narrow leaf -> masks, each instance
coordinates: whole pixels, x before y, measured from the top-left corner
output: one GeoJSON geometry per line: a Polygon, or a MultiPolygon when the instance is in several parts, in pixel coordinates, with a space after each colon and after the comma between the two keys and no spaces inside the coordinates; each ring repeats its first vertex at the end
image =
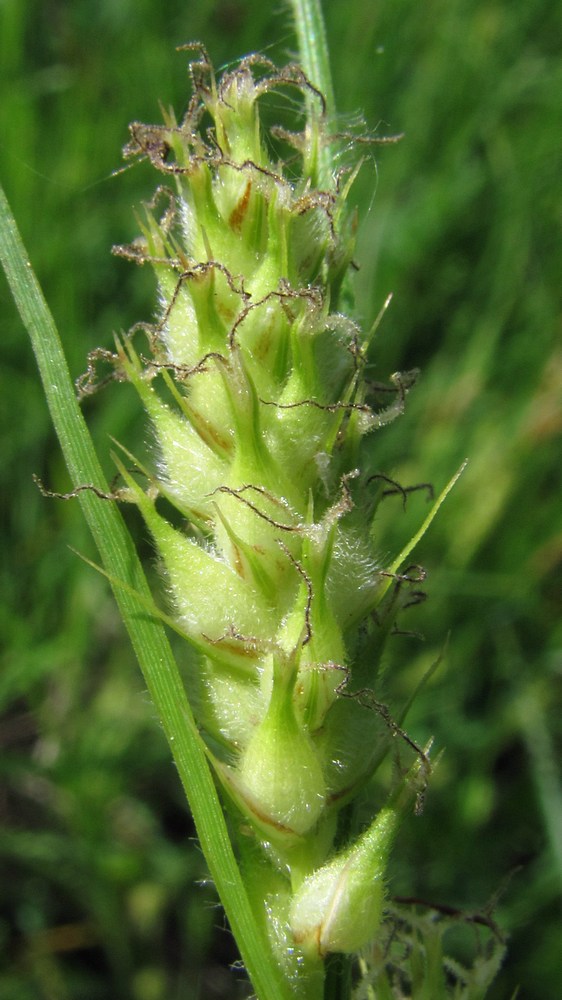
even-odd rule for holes
{"type": "MultiPolygon", "coordinates": [[[[115,586],[114,594],[171,749],[187,796],[205,857],[247,969],[257,993],[264,1000],[287,1000],[290,992],[273,957],[266,939],[253,914],[231,845],[223,813],[167,636],[161,623],[146,614],[146,602],[152,598],[133,543],[115,504],[100,500],[89,491],[82,491],[79,500],[109,576],[125,582],[130,589],[115,586]]],[[[90,483],[106,493],[108,489],[84,419],[77,403],[59,335],[31,266],[4,193],[0,186],[0,258],[22,319],[29,333],[39,368],[48,405],[74,487],[90,483]]]]}

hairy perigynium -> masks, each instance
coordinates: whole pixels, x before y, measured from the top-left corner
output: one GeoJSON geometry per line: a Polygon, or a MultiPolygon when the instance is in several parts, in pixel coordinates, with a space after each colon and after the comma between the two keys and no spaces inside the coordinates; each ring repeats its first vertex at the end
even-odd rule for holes
{"type": "Polygon", "coordinates": [[[388,484],[375,468],[371,433],[400,413],[414,373],[395,374],[386,390],[369,381],[367,354],[371,338],[344,311],[356,220],[345,204],[357,167],[335,171],[329,191],[318,188],[319,149],[337,140],[328,134],[322,97],[295,64],[279,70],[262,58],[248,57],[217,81],[203,49],[191,66],[193,97],[180,124],[169,112],[163,126],[132,125],[126,156],[148,159],[168,180],[147,208],[140,239],[115,251],[156,270],[161,314],[155,326],[143,325],[151,355],[143,358],[132,335],[124,339],[112,361],[116,375],[134,384],[152,422],[158,447],[158,467],[146,487],[120,463],[128,497],[138,504],[157,546],[171,592],[177,624],[198,655],[186,683],[209,756],[239,822],[240,836],[258,840],[265,906],[274,935],[312,955],[355,950],[375,931],[382,911],[384,870],[398,821],[426,780],[427,758],[421,752],[369,829],[339,854],[333,848],[338,812],[356,796],[386,753],[391,736],[401,732],[371,694],[383,644],[403,598],[404,586],[394,588],[378,558],[373,522],[376,507],[388,484]],[[264,127],[259,106],[268,95],[283,96],[296,128],[264,127]],[[162,496],[185,518],[185,529],[174,528],[158,507],[162,496]]]}

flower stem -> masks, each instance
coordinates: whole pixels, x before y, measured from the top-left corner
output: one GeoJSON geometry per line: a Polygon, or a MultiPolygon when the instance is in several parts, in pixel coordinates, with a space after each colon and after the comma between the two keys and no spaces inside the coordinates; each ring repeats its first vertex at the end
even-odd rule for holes
{"type": "MultiPolygon", "coordinates": [[[[322,92],[326,102],[326,111],[328,122],[332,124],[335,113],[335,103],[326,34],[320,0],[290,0],[294,18],[299,50],[300,63],[310,82],[322,92]]],[[[327,144],[322,147],[320,154],[320,185],[329,188],[332,175],[333,163],[332,148],[327,144]]]]}
{"type": "MultiPolygon", "coordinates": [[[[320,0],[291,0],[301,64],[308,78],[325,96],[328,122],[333,123],[335,112],[335,102],[326,33],[320,0]]],[[[334,955],[327,961],[324,991],[325,1000],[347,1000],[351,991],[351,962],[348,956],[334,955]]],[[[326,144],[321,147],[319,158],[319,181],[322,186],[329,187],[333,173],[333,151],[330,145],[326,144]]]]}
{"type": "Polygon", "coordinates": [[[330,954],[326,961],[326,968],[324,990],[324,1000],[348,1000],[351,994],[351,984],[352,956],[340,954],[330,954]]]}
{"type": "MultiPolygon", "coordinates": [[[[203,851],[246,967],[260,1000],[287,1000],[293,993],[273,957],[265,934],[255,918],[231,845],[223,813],[173,655],[163,627],[157,619],[146,614],[145,600],[150,600],[150,592],[132,540],[115,505],[101,501],[92,492],[82,491],[79,500],[109,576],[125,584],[115,588],[115,596],[168,741],[189,802],[203,851]]],[[[32,269],[4,193],[0,186],[0,262],[4,268],[21,316],[32,342],[51,415],[73,484],[95,483],[102,492],[108,489],[86,425],[78,406],[58,333],[32,269]]]]}

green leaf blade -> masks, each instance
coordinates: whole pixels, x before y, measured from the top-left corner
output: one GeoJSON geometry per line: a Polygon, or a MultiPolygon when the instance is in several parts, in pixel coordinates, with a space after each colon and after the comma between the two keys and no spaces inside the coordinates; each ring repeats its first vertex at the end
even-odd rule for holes
{"type": "MultiPolygon", "coordinates": [[[[134,590],[149,599],[150,591],[133,543],[115,504],[102,501],[86,490],[79,494],[80,503],[108,574],[115,579],[126,581],[129,589],[115,587],[114,593],[149,690],[165,732],[186,793],[205,857],[245,964],[258,996],[273,1000],[287,1000],[291,994],[253,913],[231,845],[222,809],[167,637],[161,622],[146,616],[146,605],[135,597],[134,590]]],[[[93,484],[107,492],[107,485],[88,430],[78,405],[58,332],[32,268],[4,193],[0,186],[0,258],[23,322],[29,334],[40,372],[46,398],[73,485],[93,484]]]]}

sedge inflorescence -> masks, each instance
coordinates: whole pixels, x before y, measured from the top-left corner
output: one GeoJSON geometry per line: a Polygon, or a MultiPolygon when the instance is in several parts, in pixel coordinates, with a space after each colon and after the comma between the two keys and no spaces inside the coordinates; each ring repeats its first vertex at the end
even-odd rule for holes
{"type": "Polygon", "coordinates": [[[180,123],[169,112],[163,125],[132,124],[126,157],[147,159],[165,179],[147,208],[140,239],[116,252],[155,270],[160,298],[159,321],[142,325],[150,353],[140,351],[137,335],[125,337],[112,361],[118,377],[128,379],[136,388],[150,418],[157,444],[158,464],[145,483],[120,465],[128,497],[138,505],[154,540],[169,585],[176,624],[197,654],[186,684],[208,755],[243,830],[259,842],[263,863],[286,885],[284,918],[296,944],[315,953],[355,950],[375,930],[382,908],[384,868],[399,815],[410,806],[424,776],[428,759],[419,751],[411,773],[361,838],[338,855],[333,848],[338,812],[355,797],[386,753],[391,736],[401,732],[372,692],[381,649],[401,602],[400,587],[420,576],[403,574],[398,583],[378,560],[372,520],[381,495],[401,489],[378,473],[372,455],[372,432],[400,413],[414,375],[397,373],[385,387],[368,379],[370,337],[345,313],[356,222],[346,203],[357,167],[343,167],[321,185],[321,160],[326,146],[337,141],[328,131],[323,97],[295,64],[279,70],[263,57],[249,56],[218,80],[201,47],[191,66],[192,98],[180,123]],[[296,127],[264,125],[264,113],[283,98],[296,127]],[[164,515],[162,497],[180,513],[174,524],[164,515]]]}

